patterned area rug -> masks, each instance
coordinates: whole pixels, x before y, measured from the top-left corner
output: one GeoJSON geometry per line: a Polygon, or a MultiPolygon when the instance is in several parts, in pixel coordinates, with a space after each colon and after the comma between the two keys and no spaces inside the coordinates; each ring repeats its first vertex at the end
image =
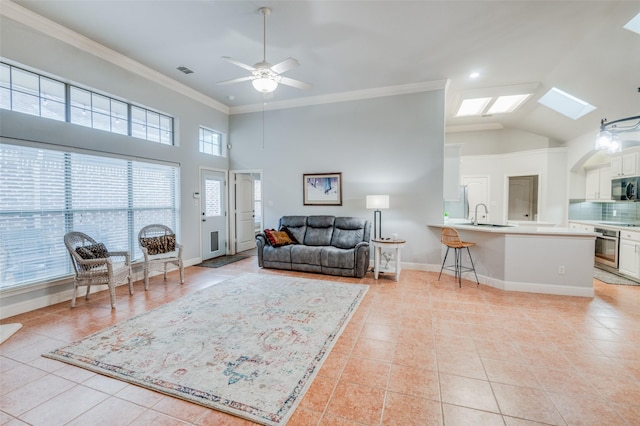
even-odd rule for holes
{"type": "Polygon", "coordinates": [[[640,283],[631,280],[626,278],[609,272],[598,268],[594,268],[594,278],[595,278],[603,282],[608,284],[627,285],[633,285],[640,286],[640,283]]]}
{"type": "Polygon", "coordinates": [[[248,258],[251,256],[243,255],[227,255],[214,258],[195,265],[196,266],[203,267],[216,268],[248,258]]]}
{"type": "Polygon", "coordinates": [[[184,297],[94,334],[82,340],[42,355],[99,373],[235,415],[265,425],[284,425],[303,396],[331,349],[367,291],[369,286],[273,275],[245,274],[184,297]]]}

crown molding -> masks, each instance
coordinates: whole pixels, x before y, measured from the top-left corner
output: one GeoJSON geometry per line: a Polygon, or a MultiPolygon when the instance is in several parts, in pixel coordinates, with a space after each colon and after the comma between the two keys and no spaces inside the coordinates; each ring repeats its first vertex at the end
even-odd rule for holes
{"type": "Polygon", "coordinates": [[[226,114],[229,114],[229,107],[220,102],[173,79],[122,54],[90,39],[8,0],[0,0],[0,15],[25,25],[54,38],[136,74],[192,99],[226,114]]]}
{"type": "Polygon", "coordinates": [[[500,130],[505,129],[503,125],[499,123],[485,123],[481,124],[460,125],[452,126],[445,126],[445,133],[455,133],[464,132],[479,131],[496,130],[500,130]]]}
{"type": "Polygon", "coordinates": [[[437,80],[403,85],[390,86],[324,95],[281,101],[270,103],[268,102],[257,104],[233,107],[229,108],[229,115],[266,111],[317,105],[366,99],[430,91],[441,90],[445,90],[448,85],[448,79],[437,80]]]}

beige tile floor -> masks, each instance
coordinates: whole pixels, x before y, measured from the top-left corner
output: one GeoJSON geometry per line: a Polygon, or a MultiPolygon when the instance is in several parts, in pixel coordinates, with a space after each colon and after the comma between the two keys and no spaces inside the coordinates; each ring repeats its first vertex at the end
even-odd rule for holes
{"type": "MultiPolygon", "coordinates": [[[[594,299],[505,292],[464,280],[461,290],[450,276],[438,282],[436,273],[404,270],[398,283],[386,277],[376,281],[370,272],[364,279],[349,279],[301,273],[304,277],[370,284],[369,292],[329,356],[290,421],[289,425],[611,425],[640,425],[640,287],[607,285],[594,280],[596,294],[594,299]]],[[[185,285],[179,285],[174,271],[165,284],[161,276],[154,277],[146,293],[141,282],[135,282],[135,294],[129,297],[126,286],[117,288],[117,310],[111,311],[107,291],[94,294],[88,302],[81,297],[75,310],[67,302],[7,319],[2,323],[21,322],[24,328],[0,346],[0,424],[5,425],[101,425],[248,425],[253,423],[43,357],[42,353],[224,279],[248,272],[282,274],[286,272],[258,269],[255,256],[217,269],[187,267],[185,285]]]]}

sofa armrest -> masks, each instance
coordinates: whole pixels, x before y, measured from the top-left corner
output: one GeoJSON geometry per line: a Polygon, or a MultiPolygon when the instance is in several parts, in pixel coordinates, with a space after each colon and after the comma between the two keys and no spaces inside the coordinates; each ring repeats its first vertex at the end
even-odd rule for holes
{"type": "Polygon", "coordinates": [[[256,239],[256,243],[258,259],[258,263],[259,267],[264,267],[263,254],[264,247],[268,244],[267,241],[266,235],[262,232],[258,234],[257,234],[255,238],[256,239]]]}
{"type": "Polygon", "coordinates": [[[355,277],[361,278],[365,276],[369,268],[370,256],[370,246],[369,242],[360,242],[354,247],[355,255],[355,277]]]}

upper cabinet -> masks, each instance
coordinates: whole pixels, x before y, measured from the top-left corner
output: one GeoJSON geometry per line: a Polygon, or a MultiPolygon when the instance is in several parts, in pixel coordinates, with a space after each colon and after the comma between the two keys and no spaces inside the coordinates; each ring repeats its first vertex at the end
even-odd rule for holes
{"type": "Polygon", "coordinates": [[[586,171],[586,188],[585,199],[591,201],[611,201],[611,167],[607,166],[586,171]]]}
{"type": "Polygon", "coordinates": [[[611,157],[611,177],[615,178],[640,175],[640,168],[638,164],[638,152],[633,152],[629,153],[621,154],[611,157]]]}

